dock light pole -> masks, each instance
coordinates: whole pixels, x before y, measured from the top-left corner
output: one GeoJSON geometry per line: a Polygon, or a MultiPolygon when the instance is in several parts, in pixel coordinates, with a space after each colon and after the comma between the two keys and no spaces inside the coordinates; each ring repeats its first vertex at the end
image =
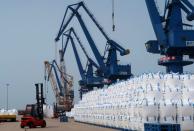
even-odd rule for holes
{"type": "Polygon", "coordinates": [[[8,89],[10,85],[8,82],[6,85],[6,88],[7,97],[6,102],[6,108],[8,112],[9,106],[9,97],[8,94],[9,96],[8,92],[9,90],[8,89]]]}

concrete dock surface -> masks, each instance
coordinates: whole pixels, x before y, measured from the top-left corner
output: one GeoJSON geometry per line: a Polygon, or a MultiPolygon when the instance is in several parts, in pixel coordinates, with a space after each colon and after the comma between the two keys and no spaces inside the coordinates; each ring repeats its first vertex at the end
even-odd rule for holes
{"type": "Polygon", "coordinates": [[[32,130],[33,131],[115,131],[117,130],[106,128],[100,127],[92,125],[86,124],[76,122],[75,123],[73,119],[69,119],[69,122],[65,123],[60,123],[58,119],[46,119],[47,125],[47,127],[45,128],[38,128],[40,127],[34,128],[30,128],[32,129],[28,128],[24,129],[20,128],[20,122],[1,122],[0,125],[0,131],[26,131],[24,130],[28,131],[32,130]]]}

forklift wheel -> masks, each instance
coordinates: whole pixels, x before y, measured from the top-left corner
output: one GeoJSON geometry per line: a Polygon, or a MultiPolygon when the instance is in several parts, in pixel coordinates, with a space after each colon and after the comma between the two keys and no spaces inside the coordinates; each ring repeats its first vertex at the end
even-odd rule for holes
{"type": "Polygon", "coordinates": [[[33,123],[31,122],[28,123],[29,128],[33,128],[33,123]]]}
{"type": "Polygon", "coordinates": [[[46,121],[44,119],[43,124],[41,127],[44,128],[46,127],[46,121]]]}
{"type": "Polygon", "coordinates": [[[24,128],[24,126],[19,126],[22,128],[24,128]]]}

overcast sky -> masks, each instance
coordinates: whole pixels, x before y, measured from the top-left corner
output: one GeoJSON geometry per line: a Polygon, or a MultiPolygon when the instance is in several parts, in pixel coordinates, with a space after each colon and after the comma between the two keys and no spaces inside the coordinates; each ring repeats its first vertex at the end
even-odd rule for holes
{"type": "MultiPolygon", "coordinates": [[[[0,75],[0,108],[6,108],[6,83],[10,83],[9,94],[9,102],[10,108],[24,108],[26,104],[35,102],[35,88],[34,83],[39,82],[44,82],[44,61],[47,60],[52,61],[55,56],[55,44],[54,39],[59,29],[67,5],[79,2],[76,0],[1,0],[0,9],[0,58],[1,62],[0,75]]],[[[155,37],[147,11],[144,0],[115,0],[115,11],[116,31],[112,33],[111,4],[111,0],[85,0],[86,5],[95,16],[99,23],[103,26],[105,30],[111,38],[119,42],[122,46],[131,50],[131,54],[127,56],[120,58],[122,64],[132,63],[132,73],[138,75],[147,72],[152,72],[165,71],[164,67],[157,66],[157,60],[160,56],[147,53],[145,48],[144,43],[149,40],[155,39],[155,37]]],[[[78,90],[78,86],[77,82],[80,78],[72,50],[72,46],[69,46],[65,57],[68,73],[74,76],[74,86],[75,90],[78,90]]],[[[86,24],[95,40],[99,50],[102,54],[106,43],[102,36],[83,10],[80,10],[86,24]]],[[[80,38],[87,50],[89,54],[93,57],[91,50],[88,45],[79,24],[75,18],[74,19],[69,27],[73,26],[78,33],[80,38]]],[[[47,102],[51,104],[55,101],[50,85],[48,82],[47,102]]],[[[185,67],[185,71],[193,72],[193,65],[185,67]]],[[[58,47],[59,49],[61,43],[59,41],[58,47]]]]}

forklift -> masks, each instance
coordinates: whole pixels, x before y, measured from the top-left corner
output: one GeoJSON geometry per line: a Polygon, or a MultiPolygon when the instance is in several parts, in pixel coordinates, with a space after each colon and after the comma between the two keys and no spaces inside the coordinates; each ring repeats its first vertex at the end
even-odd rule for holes
{"type": "Polygon", "coordinates": [[[41,83],[37,83],[36,85],[35,83],[36,89],[36,97],[37,103],[35,104],[30,104],[26,105],[26,109],[25,113],[21,119],[20,127],[22,128],[26,127],[33,128],[40,127],[45,128],[46,126],[46,121],[44,119],[43,108],[43,104],[45,104],[45,100],[43,96],[43,84],[41,83]]]}

